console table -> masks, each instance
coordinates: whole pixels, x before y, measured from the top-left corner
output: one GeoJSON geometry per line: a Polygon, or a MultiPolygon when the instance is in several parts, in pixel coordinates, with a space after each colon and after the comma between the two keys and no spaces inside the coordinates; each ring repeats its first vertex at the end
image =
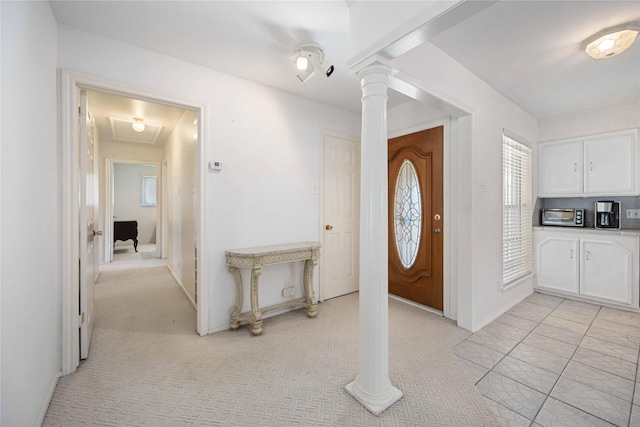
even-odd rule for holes
{"type": "Polygon", "coordinates": [[[114,243],[118,240],[124,241],[132,239],[134,243],[134,249],[137,253],[138,235],[138,226],[137,221],[114,221],[114,243]]]}
{"type": "Polygon", "coordinates": [[[225,251],[227,269],[234,275],[236,290],[236,303],[230,313],[231,329],[236,331],[242,322],[249,322],[252,326],[251,333],[255,336],[262,334],[262,313],[278,310],[287,307],[306,307],[308,317],[313,318],[317,315],[317,300],[314,295],[313,286],[313,268],[317,265],[321,244],[317,242],[301,242],[299,243],[285,244],[239,249],[225,251]],[[258,285],[263,266],[277,264],[294,262],[304,261],[303,281],[305,296],[300,298],[263,308],[259,308],[258,293],[258,285]],[[239,268],[251,268],[251,282],[250,287],[251,311],[241,313],[243,302],[243,284],[239,268]]]}

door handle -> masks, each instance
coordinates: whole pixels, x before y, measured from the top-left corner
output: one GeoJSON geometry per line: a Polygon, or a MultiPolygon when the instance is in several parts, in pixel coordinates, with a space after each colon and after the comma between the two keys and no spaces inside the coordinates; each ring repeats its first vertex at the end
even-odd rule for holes
{"type": "Polygon", "coordinates": [[[332,225],[327,225],[326,224],[325,229],[330,231],[331,229],[332,231],[333,227],[332,225]]]}
{"type": "Polygon", "coordinates": [[[433,229],[433,232],[436,233],[441,233],[441,229],[437,227],[433,229]]]}
{"type": "Polygon", "coordinates": [[[93,236],[95,237],[96,235],[101,236],[103,235],[103,231],[99,231],[93,230],[93,236]]]}

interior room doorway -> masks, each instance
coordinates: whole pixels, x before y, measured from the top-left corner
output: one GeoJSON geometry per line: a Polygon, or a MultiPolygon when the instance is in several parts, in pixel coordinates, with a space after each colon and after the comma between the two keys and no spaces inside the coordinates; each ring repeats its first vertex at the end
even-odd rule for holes
{"type": "MultiPolygon", "coordinates": [[[[132,88],[124,88],[120,84],[103,80],[99,78],[70,71],[64,69],[61,73],[61,97],[62,203],[62,311],[63,318],[62,331],[62,375],[72,373],[78,367],[80,359],[80,336],[79,332],[82,319],[78,312],[80,291],[79,284],[80,271],[84,268],[78,262],[80,249],[78,231],[81,225],[79,214],[82,208],[78,195],[81,181],[86,178],[80,171],[79,122],[78,108],[80,90],[92,91],[123,96],[136,100],[171,106],[191,111],[195,119],[190,119],[197,132],[190,134],[194,143],[193,170],[194,174],[192,190],[194,206],[194,224],[196,228],[195,239],[199,256],[206,258],[207,250],[203,232],[196,230],[207,230],[207,220],[205,197],[207,190],[205,149],[201,141],[205,140],[206,130],[204,123],[200,118],[205,116],[205,107],[199,104],[173,100],[132,88]]],[[[196,283],[197,301],[197,330],[200,335],[208,334],[209,307],[207,287],[196,283]]],[[[198,273],[198,283],[207,283],[208,277],[206,263],[200,263],[198,273]]],[[[129,121],[128,125],[120,128],[128,132],[135,117],[119,118],[124,122],[129,121]]]]}

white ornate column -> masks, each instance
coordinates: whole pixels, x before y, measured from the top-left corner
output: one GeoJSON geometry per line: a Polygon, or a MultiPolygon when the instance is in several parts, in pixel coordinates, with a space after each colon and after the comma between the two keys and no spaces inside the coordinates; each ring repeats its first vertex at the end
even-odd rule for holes
{"type": "Polygon", "coordinates": [[[390,384],[388,371],[388,242],[387,119],[387,90],[392,68],[384,64],[376,62],[357,71],[357,76],[361,79],[362,97],[362,114],[360,224],[360,278],[359,301],[359,371],[356,379],[345,387],[346,391],[356,399],[372,413],[378,415],[402,397],[402,392],[390,384]]]}

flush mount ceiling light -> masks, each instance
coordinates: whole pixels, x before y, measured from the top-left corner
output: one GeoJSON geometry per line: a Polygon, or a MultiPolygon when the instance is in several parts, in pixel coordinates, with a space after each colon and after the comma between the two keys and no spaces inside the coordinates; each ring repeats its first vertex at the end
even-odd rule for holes
{"type": "Polygon", "coordinates": [[[306,84],[315,74],[316,69],[320,69],[328,77],[330,77],[334,70],[334,65],[327,65],[324,63],[325,55],[324,49],[320,45],[313,43],[306,43],[297,47],[294,51],[294,63],[296,64],[297,76],[302,83],[306,84]]]}
{"type": "Polygon", "coordinates": [[[584,41],[581,47],[587,54],[593,58],[598,59],[610,58],[621,53],[627,49],[633,44],[640,29],[640,22],[630,22],[605,29],[595,34],[584,41]]]}
{"type": "Polygon", "coordinates": [[[142,118],[134,117],[133,120],[132,127],[134,131],[139,132],[143,132],[145,129],[145,125],[142,118]]]}

